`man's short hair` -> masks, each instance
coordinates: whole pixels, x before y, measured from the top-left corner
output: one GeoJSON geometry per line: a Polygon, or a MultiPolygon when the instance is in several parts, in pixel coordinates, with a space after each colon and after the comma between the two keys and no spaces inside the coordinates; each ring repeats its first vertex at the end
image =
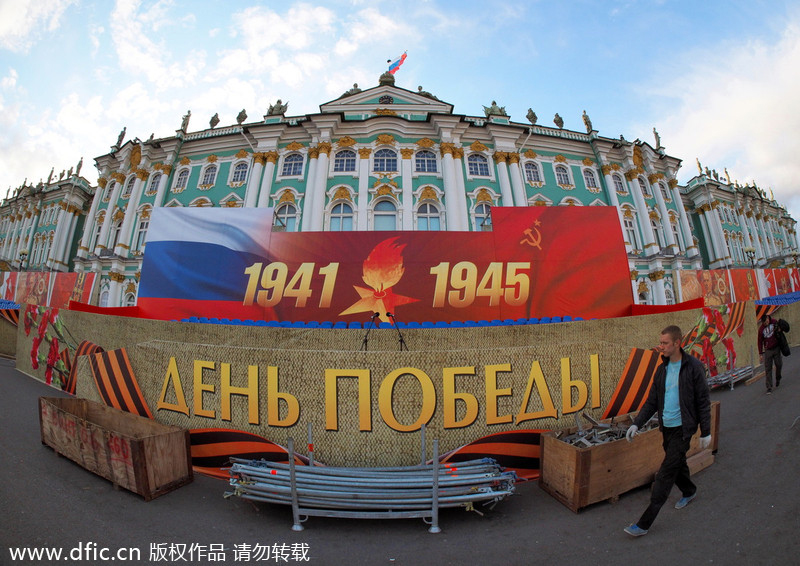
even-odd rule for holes
{"type": "Polygon", "coordinates": [[[662,330],[661,335],[669,335],[673,341],[677,341],[681,340],[682,336],[681,330],[678,326],[674,325],[670,325],[662,330]]]}

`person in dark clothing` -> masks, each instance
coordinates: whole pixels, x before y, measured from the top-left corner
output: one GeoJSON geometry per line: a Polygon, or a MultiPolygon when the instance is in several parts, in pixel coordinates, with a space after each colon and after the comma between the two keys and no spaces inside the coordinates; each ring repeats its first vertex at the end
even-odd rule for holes
{"type": "Polygon", "coordinates": [[[676,326],[669,326],[662,331],[658,348],[663,361],[656,370],[647,399],[627,432],[627,441],[632,442],[639,429],[656,413],[663,438],[665,457],[656,475],[649,505],[639,520],[623,530],[631,536],[641,536],[647,533],[669,495],[673,485],[677,485],[683,496],[675,505],[675,509],[682,509],[696,497],[697,488],[691,480],[686,457],[692,437],[699,426],[701,431],[700,448],[705,449],[711,445],[710,395],[703,365],[698,359],[686,353],[681,347],[681,330],[676,326]]]}
{"type": "Polygon", "coordinates": [[[758,330],[758,346],[760,358],[765,367],[765,377],[767,393],[771,395],[773,387],[773,362],[775,366],[775,387],[780,386],[782,367],[782,358],[777,337],[778,327],[777,321],[767,314],[764,314],[761,319],[761,324],[758,330]]]}

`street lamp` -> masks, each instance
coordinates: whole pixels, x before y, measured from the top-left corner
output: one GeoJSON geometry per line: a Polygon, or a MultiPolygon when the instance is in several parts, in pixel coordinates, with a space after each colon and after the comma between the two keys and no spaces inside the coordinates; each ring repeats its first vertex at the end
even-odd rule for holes
{"type": "Polygon", "coordinates": [[[751,268],[755,269],[755,264],[754,260],[756,253],[756,252],[755,248],[751,247],[746,247],[742,250],[748,258],[751,264],[751,268]]]}

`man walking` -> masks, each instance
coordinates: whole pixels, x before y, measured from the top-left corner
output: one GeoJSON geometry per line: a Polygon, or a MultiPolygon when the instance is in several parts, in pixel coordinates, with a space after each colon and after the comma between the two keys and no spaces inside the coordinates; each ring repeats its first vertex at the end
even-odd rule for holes
{"type": "Polygon", "coordinates": [[[774,362],[776,374],[775,377],[775,387],[780,386],[782,367],[782,358],[779,346],[778,337],[778,322],[769,315],[765,313],[761,319],[761,324],[758,331],[758,347],[761,360],[764,364],[765,368],[765,377],[767,394],[771,394],[773,386],[772,371],[774,362]]]}
{"type": "Polygon", "coordinates": [[[700,448],[707,449],[711,442],[710,403],[709,390],[702,363],[681,348],[681,329],[674,325],[666,327],[661,333],[658,348],[662,356],[662,362],[655,372],[647,400],[627,431],[627,441],[632,442],[639,429],[657,412],[660,429],[662,433],[665,457],[656,475],[649,505],[639,520],[623,530],[631,536],[641,536],[647,533],[675,484],[681,491],[682,497],[675,505],[675,509],[682,509],[696,497],[697,488],[691,480],[686,456],[691,440],[699,425],[701,433],[700,448]]]}

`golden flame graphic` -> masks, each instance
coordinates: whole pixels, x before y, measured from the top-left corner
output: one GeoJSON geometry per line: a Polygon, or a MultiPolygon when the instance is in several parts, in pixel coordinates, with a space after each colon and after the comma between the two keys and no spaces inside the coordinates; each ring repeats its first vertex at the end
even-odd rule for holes
{"type": "Polygon", "coordinates": [[[363,274],[362,278],[364,282],[378,292],[385,290],[395,285],[402,277],[404,272],[402,252],[406,245],[399,245],[395,244],[398,237],[385,240],[377,245],[370,253],[363,264],[363,274]]]}

